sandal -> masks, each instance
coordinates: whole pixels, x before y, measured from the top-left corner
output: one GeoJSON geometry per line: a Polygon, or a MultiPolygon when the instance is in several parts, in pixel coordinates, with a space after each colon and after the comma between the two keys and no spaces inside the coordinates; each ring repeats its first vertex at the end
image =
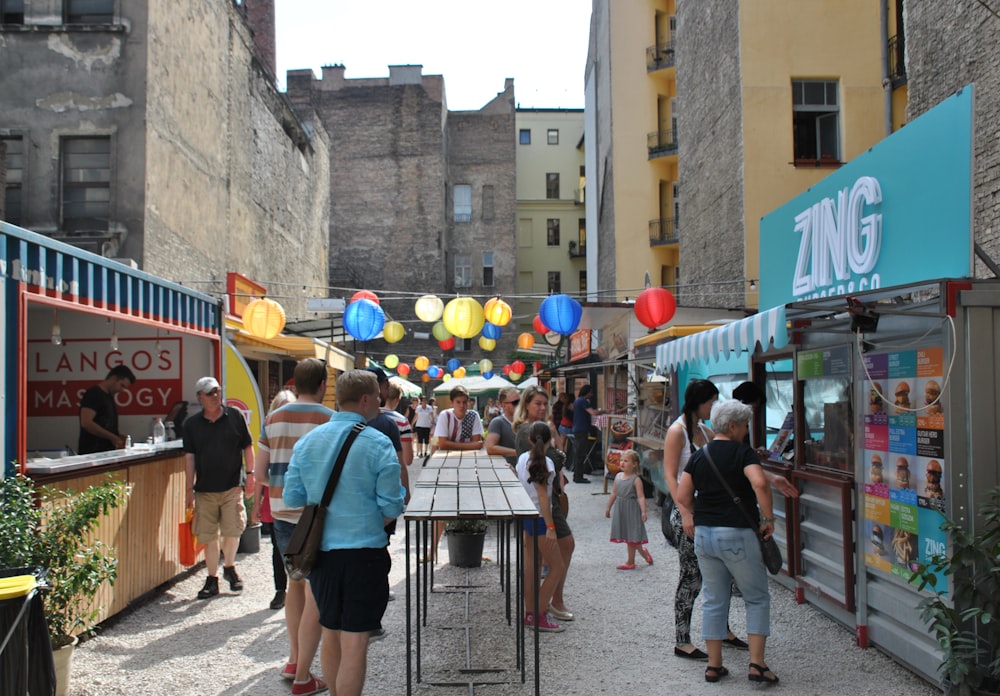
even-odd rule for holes
{"type": "Polygon", "coordinates": [[[707,666],[705,670],[705,681],[712,683],[718,682],[722,677],[730,675],[728,669],[723,666],[715,667],[711,666],[707,666]]]}
{"type": "Polygon", "coordinates": [[[619,565],[618,564],[617,569],[620,570],[634,570],[636,567],[634,563],[623,563],[619,565]]]}
{"type": "Polygon", "coordinates": [[[764,666],[754,663],[749,663],[749,669],[757,672],[756,674],[752,673],[748,674],[748,680],[754,682],[762,682],[768,684],[777,684],[779,680],[778,676],[765,665],[764,666]],[[769,672],[772,678],[766,676],[769,672]]]}
{"type": "Polygon", "coordinates": [[[653,565],[653,558],[650,552],[645,548],[640,548],[640,552],[648,565],[653,565]]]}
{"type": "Polygon", "coordinates": [[[738,637],[734,636],[735,637],[723,639],[724,644],[737,649],[742,650],[748,650],[749,647],[747,643],[738,637]]]}

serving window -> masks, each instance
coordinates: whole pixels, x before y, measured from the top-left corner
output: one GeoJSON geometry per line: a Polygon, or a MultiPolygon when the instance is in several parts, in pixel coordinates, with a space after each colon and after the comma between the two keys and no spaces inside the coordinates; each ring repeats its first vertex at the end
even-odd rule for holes
{"type": "Polygon", "coordinates": [[[802,453],[797,462],[802,466],[853,473],[853,412],[851,366],[851,354],[848,345],[800,352],[796,356],[800,410],[803,426],[797,433],[798,448],[802,453]]]}

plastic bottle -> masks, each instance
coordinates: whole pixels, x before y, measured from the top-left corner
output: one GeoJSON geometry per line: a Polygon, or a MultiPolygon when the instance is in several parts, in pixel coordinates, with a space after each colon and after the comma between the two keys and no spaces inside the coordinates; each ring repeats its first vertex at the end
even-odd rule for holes
{"type": "Polygon", "coordinates": [[[127,435],[125,443],[125,449],[131,449],[133,446],[133,442],[132,437],[131,435],[127,435]]]}
{"type": "Polygon", "coordinates": [[[153,426],[153,442],[154,448],[158,448],[162,446],[165,441],[166,433],[164,425],[161,418],[157,417],[155,420],[153,426]]]}

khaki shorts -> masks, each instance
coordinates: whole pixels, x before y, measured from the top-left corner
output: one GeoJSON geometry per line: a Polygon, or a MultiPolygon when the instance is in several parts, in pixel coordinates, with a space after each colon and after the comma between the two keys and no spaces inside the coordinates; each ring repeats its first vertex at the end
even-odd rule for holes
{"type": "Polygon", "coordinates": [[[193,532],[198,538],[199,543],[207,543],[216,539],[221,532],[222,537],[236,538],[241,536],[246,526],[246,514],[243,498],[243,490],[239,486],[224,492],[195,493],[195,513],[193,523],[193,532]]]}

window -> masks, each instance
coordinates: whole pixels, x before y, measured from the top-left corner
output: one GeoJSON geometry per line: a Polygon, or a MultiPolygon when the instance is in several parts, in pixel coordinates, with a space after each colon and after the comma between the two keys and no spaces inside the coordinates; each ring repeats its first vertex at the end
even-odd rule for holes
{"type": "Polygon", "coordinates": [[[559,173],[546,173],[546,199],[560,199],[559,182],[559,173]]]}
{"type": "Polygon", "coordinates": [[[560,246],[560,223],[559,219],[547,219],[547,246],[560,246]]]}
{"type": "Polygon", "coordinates": [[[586,245],[586,218],[578,218],[578,244],[581,252],[585,251],[586,245]]]}
{"type": "Polygon", "coordinates": [[[0,0],[0,24],[10,24],[19,25],[24,24],[24,0],[0,0]]]}
{"type": "Polygon", "coordinates": [[[454,186],[454,222],[470,222],[472,217],[472,185],[460,184],[454,186]]]}
{"type": "Polygon", "coordinates": [[[792,82],[793,104],[793,126],[794,160],[826,161],[834,164],[840,161],[838,87],[837,81],[812,80],[796,80],[792,82]]]}
{"type": "Polygon", "coordinates": [[[493,252],[483,252],[483,287],[492,287],[494,283],[493,252]]]}
{"type": "Polygon", "coordinates": [[[547,291],[550,293],[561,293],[561,273],[558,271],[548,271],[548,280],[547,291]]]}
{"type": "Polygon", "coordinates": [[[531,133],[530,129],[520,129],[519,134],[519,143],[522,145],[531,145],[531,133]]]}
{"type": "Polygon", "coordinates": [[[547,129],[547,145],[559,145],[559,129],[547,129]]]}
{"type": "Polygon", "coordinates": [[[111,143],[109,137],[67,137],[61,141],[62,183],[62,225],[65,232],[107,231],[109,227],[110,211],[110,183],[111,143]]]}
{"type": "Polygon", "coordinates": [[[455,255],[455,288],[464,288],[472,286],[472,275],[471,258],[467,255],[455,255]]]}
{"type": "Polygon", "coordinates": [[[581,270],[579,273],[579,291],[581,295],[586,294],[587,290],[587,274],[585,270],[581,270]]]}
{"type": "Polygon", "coordinates": [[[6,184],[4,194],[4,208],[5,214],[3,218],[8,222],[19,225],[23,224],[22,199],[22,190],[24,163],[22,138],[18,137],[8,137],[1,140],[6,149],[6,153],[3,157],[6,170],[6,184]]]}
{"type": "Polygon", "coordinates": [[[114,0],[65,0],[65,23],[70,24],[112,24],[114,19],[114,0]]]}
{"type": "Polygon", "coordinates": [[[482,191],[482,219],[485,221],[492,221],[495,216],[494,193],[494,187],[491,185],[484,185],[482,191]]]}

